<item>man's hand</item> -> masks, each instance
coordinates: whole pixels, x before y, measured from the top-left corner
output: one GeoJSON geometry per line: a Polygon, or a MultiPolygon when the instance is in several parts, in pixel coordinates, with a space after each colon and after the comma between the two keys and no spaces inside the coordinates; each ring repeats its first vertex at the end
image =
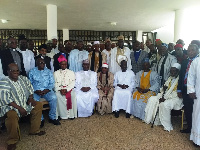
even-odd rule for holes
{"type": "Polygon", "coordinates": [[[190,98],[193,99],[197,99],[196,94],[197,93],[189,93],[190,98]]]}
{"type": "Polygon", "coordinates": [[[165,98],[163,97],[159,99],[159,101],[160,103],[165,101],[165,98]]]}
{"type": "Polygon", "coordinates": [[[123,89],[123,85],[119,84],[117,84],[117,86],[123,89]]]}
{"type": "Polygon", "coordinates": [[[61,95],[66,95],[67,91],[67,89],[61,89],[60,91],[61,95]]]}
{"type": "Polygon", "coordinates": [[[49,92],[51,91],[48,89],[43,89],[45,90],[41,91],[42,95],[45,95],[49,92]]]}
{"type": "Polygon", "coordinates": [[[163,86],[163,89],[165,92],[168,87],[167,86],[163,86]]]}
{"type": "Polygon", "coordinates": [[[36,102],[33,98],[29,98],[27,104],[28,102],[28,106],[31,102],[31,106],[36,106],[36,102]]]}
{"type": "Polygon", "coordinates": [[[139,87],[137,87],[138,92],[141,93],[142,93],[142,89],[139,87]]]}
{"type": "Polygon", "coordinates": [[[83,87],[81,89],[83,92],[87,92],[92,88],[88,87],[83,87]]]}
{"type": "Polygon", "coordinates": [[[181,92],[177,92],[178,97],[181,98],[182,98],[182,93],[181,92]]]}
{"type": "Polygon", "coordinates": [[[146,93],[151,90],[148,89],[144,89],[143,88],[142,93],[146,93]]]}
{"type": "Polygon", "coordinates": [[[27,114],[27,112],[24,108],[20,107],[18,108],[20,109],[18,109],[20,113],[22,116],[26,116],[27,114]]]}
{"type": "Polygon", "coordinates": [[[36,94],[41,96],[42,92],[41,94],[42,91],[41,90],[37,90],[33,93],[37,93],[36,94]]]}
{"type": "Polygon", "coordinates": [[[129,88],[129,86],[124,84],[125,89],[128,88],[129,88]]]}

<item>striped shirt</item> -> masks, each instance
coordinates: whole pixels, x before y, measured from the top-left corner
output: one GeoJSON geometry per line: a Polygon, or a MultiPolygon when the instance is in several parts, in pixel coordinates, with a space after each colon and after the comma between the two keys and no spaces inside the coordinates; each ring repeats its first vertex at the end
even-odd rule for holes
{"type": "Polygon", "coordinates": [[[33,94],[33,88],[30,81],[29,81],[27,77],[19,75],[18,79],[16,82],[11,80],[7,77],[0,81],[0,117],[4,116],[7,112],[11,110],[15,110],[20,118],[20,114],[18,110],[18,109],[8,105],[12,102],[14,102],[19,106],[25,109],[27,111],[28,115],[32,109],[32,107],[31,106],[27,104],[27,102],[29,95],[33,94]]]}

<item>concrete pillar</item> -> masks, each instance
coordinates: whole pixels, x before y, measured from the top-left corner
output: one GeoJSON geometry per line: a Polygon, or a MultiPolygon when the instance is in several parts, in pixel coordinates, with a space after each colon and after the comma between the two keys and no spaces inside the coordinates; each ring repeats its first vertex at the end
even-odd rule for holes
{"type": "Polygon", "coordinates": [[[142,38],[143,40],[142,36],[143,32],[142,30],[137,30],[136,33],[136,40],[139,40],[137,41],[142,42],[142,38]]]}
{"type": "Polygon", "coordinates": [[[63,44],[65,40],[69,40],[69,29],[63,29],[63,44]]]}
{"type": "Polygon", "coordinates": [[[184,24],[187,22],[184,22],[184,10],[176,10],[175,13],[174,29],[174,42],[175,42],[179,39],[183,39],[184,37],[184,31],[185,33],[184,28],[184,24]]]}
{"type": "Polygon", "coordinates": [[[50,40],[53,38],[51,37],[57,37],[57,6],[55,5],[49,4],[45,7],[47,7],[47,39],[50,40]]]}

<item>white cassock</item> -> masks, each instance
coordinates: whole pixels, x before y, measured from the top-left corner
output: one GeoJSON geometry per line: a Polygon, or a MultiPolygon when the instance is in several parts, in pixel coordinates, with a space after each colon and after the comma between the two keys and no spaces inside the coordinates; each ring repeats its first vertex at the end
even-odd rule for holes
{"type": "Polygon", "coordinates": [[[76,80],[75,87],[77,101],[78,113],[78,117],[88,117],[92,115],[95,103],[97,103],[97,102],[99,98],[97,87],[97,73],[93,71],[89,70],[90,71],[82,71],[76,72],[76,80]],[[91,89],[87,92],[80,91],[82,87],[90,87],[91,89]]]}
{"type": "Polygon", "coordinates": [[[61,69],[60,69],[55,72],[54,71],[55,86],[55,90],[57,98],[57,106],[56,117],[57,119],[59,115],[62,118],[60,119],[77,118],[77,105],[75,91],[72,89],[74,89],[75,83],[75,76],[74,72],[68,69],[63,70],[61,69]],[[67,111],[67,100],[65,96],[66,95],[61,95],[60,90],[63,89],[67,89],[67,91],[73,90],[71,92],[71,95],[72,109],[68,109],[67,111]]]}
{"type": "Polygon", "coordinates": [[[88,53],[89,55],[88,51],[84,50],[80,51],[77,49],[75,49],[71,51],[69,55],[68,61],[69,65],[69,69],[75,72],[77,72],[83,70],[82,64],[83,60],[89,59],[88,58],[88,53]]]}
{"type": "Polygon", "coordinates": [[[199,57],[192,61],[189,71],[187,81],[187,94],[192,93],[196,93],[196,95],[197,99],[194,99],[193,109],[192,120],[192,127],[191,131],[190,140],[192,140],[195,144],[200,145],[200,70],[199,66],[200,62],[200,58],[199,57]]]}
{"type": "Polygon", "coordinates": [[[28,76],[29,71],[33,68],[35,67],[35,63],[34,54],[31,50],[26,49],[26,51],[23,51],[18,48],[17,47],[17,51],[18,51],[22,54],[23,58],[23,62],[26,73],[28,76]]]}
{"type": "Polygon", "coordinates": [[[135,75],[133,71],[131,70],[126,70],[126,72],[118,71],[114,76],[114,85],[115,89],[112,104],[112,111],[119,111],[121,109],[125,110],[127,114],[128,113],[131,114],[131,107],[133,106],[132,93],[135,87],[135,75]],[[125,89],[123,89],[117,86],[117,84],[124,84],[129,86],[129,88],[125,89]]]}
{"type": "Polygon", "coordinates": [[[155,118],[158,107],[159,107],[159,111],[157,115],[156,119],[154,123],[156,125],[163,125],[165,130],[169,131],[174,129],[171,123],[171,111],[172,109],[177,110],[181,109],[183,106],[182,99],[179,98],[177,94],[177,89],[178,81],[179,77],[175,78],[173,78],[170,76],[164,85],[168,87],[169,89],[166,90],[164,94],[164,92],[163,88],[160,89],[160,94],[159,92],[157,96],[151,96],[148,101],[145,110],[145,117],[144,121],[148,124],[153,122],[154,118],[155,118]],[[159,104],[159,99],[162,98],[162,97],[163,93],[164,95],[165,101],[159,104]]]}
{"type": "Polygon", "coordinates": [[[60,52],[58,49],[58,46],[55,47],[57,48],[52,48],[51,52],[46,54],[46,56],[51,57],[49,58],[53,59],[54,55],[60,52]]]}
{"type": "Polygon", "coordinates": [[[124,47],[124,55],[117,56],[117,51],[118,47],[116,47],[111,50],[111,55],[109,63],[109,71],[113,73],[114,74],[118,71],[122,70],[121,69],[120,65],[119,64],[118,62],[117,64],[117,59],[119,63],[121,59],[122,60],[127,60],[127,70],[131,70],[132,68],[130,56],[130,49],[128,47],[124,47]]]}

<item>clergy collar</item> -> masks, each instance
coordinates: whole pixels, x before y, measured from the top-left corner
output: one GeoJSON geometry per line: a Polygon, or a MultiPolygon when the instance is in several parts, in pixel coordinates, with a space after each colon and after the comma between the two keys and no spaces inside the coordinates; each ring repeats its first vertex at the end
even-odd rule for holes
{"type": "Polygon", "coordinates": [[[134,51],[137,53],[141,51],[141,49],[138,51],[134,51]]]}

